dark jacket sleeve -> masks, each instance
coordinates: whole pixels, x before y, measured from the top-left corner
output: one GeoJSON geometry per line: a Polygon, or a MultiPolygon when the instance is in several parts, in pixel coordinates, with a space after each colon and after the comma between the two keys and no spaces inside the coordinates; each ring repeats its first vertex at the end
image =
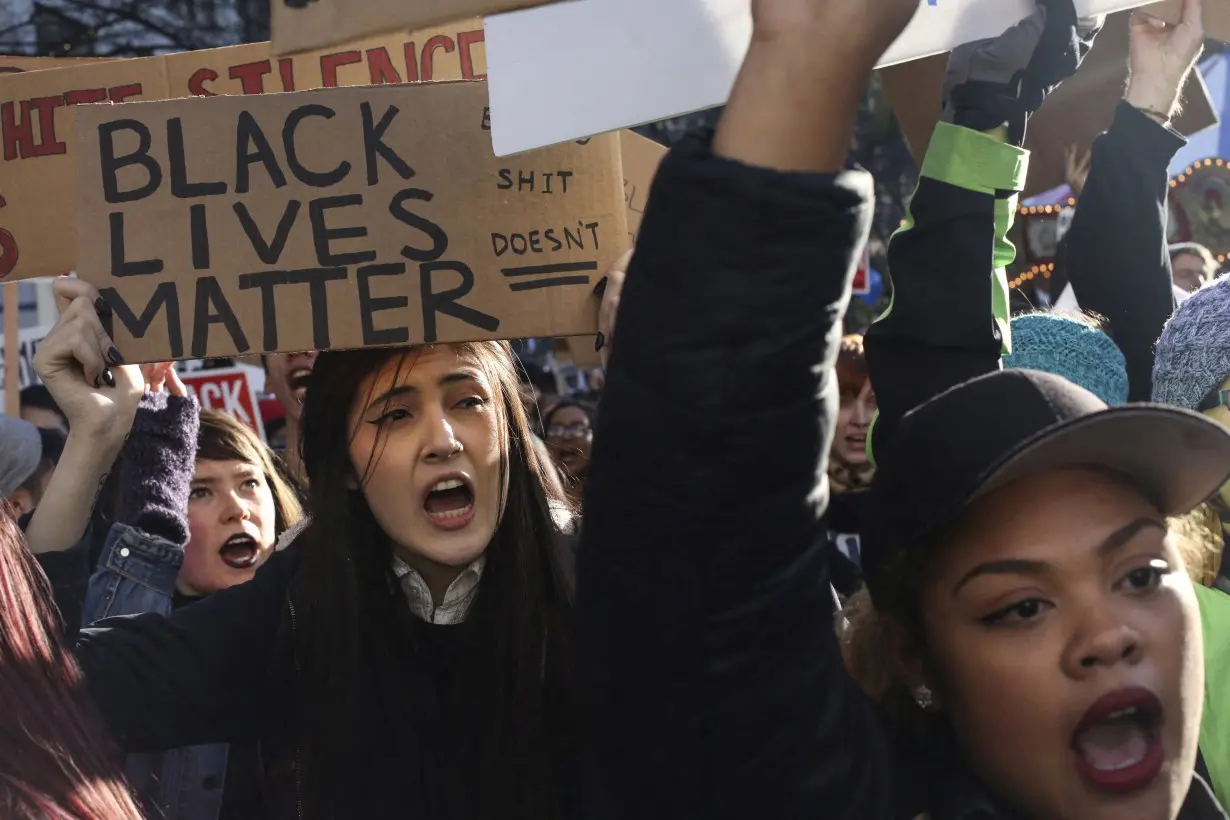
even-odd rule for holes
{"type": "Polygon", "coordinates": [[[1129,401],[1150,401],[1155,344],[1175,306],[1167,239],[1168,166],[1186,139],[1157,123],[1125,102],[1120,103],[1111,129],[1095,140],[1089,176],[1079,201],[1060,262],[1082,309],[1099,314],[1110,321],[1110,332],[1125,357],[1129,379],[1129,401]]]}
{"type": "Polygon", "coordinates": [[[149,751],[218,742],[249,742],[257,739],[272,697],[286,697],[286,693],[271,693],[269,671],[275,656],[280,621],[287,608],[287,590],[298,561],[298,549],[293,546],[269,559],[250,582],[226,589],[166,617],[148,614],[104,620],[80,634],[76,654],[85,672],[88,689],[114,733],[128,752],[149,751]]]}
{"type": "Polygon", "coordinates": [[[955,385],[999,369],[1001,357],[1010,344],[1007,278],[1004,270],[1016,253],[1006,238],[1016,209],[1016,195],[1023,187],[1028,165],[1028,153],[983,133],[941,123],[933,136],[909,210],[907,224],[889,240],[889,266],[893,291],[889,308],[866,334],[865,349],[880,411],[872,430],[873,455],[881,463],[891,448],[891,435],[904,414],[955,385]]]}
{"type": "Polygon", "coordinates": [[[190,534],[186,513],[194,470],[200,421],[198,406],[194,398],[171,396],[161,393],[146,393],[140,402],[131,433],[121,454],[125,469],[115,521],[180,546],[186,545],[190,534]]]}
{"type": "Polygon", "coordinates": [[[895,817],[887,738],[845,671],[836,638],[820,518],[828,498],[824,468],[835,416],[834,361],[856,253],[867,235],[872,195],[871,179],[861,172],[832,175],[783,174],[714,157],[706,141],[693,137],[673,150],[658,172],[625,288],[587,488],[579,561],[577,644],[597,755],[590,813],[623,818],[861,818],[895,817]]]}

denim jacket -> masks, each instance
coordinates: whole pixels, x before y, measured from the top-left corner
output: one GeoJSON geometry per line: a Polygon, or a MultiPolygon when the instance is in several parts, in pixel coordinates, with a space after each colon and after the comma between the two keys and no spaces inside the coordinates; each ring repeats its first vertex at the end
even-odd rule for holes
{"type": "MultiPolygon", "coordinates": [[[[163,539],[122,524],[114,524],[110,531],[97,568],[89,582],[83,617],[84,626],[112,616],[152,613],[169,615],[172,610],[176,579],[183,561],[183,548],[163,539]]],[[[227,744],[215,744],[176,749],[164,752],[128,755],[126,774],[151,820],[218,820],[221,811],[228,753],[227,744]]]]}

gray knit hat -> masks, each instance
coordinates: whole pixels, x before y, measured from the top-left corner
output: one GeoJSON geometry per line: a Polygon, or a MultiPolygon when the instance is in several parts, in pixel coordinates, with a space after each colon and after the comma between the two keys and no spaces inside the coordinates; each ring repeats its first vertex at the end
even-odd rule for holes
{"type": "Polygon", "coordinates": [[[1230,277],[1224,277],[1206,285],[1181,304],[1165,326],[1156,348],[1152,398],[1154,402],[1195,410],[1211,391],[1230,379],[1230,277]]]}
{"type": "Polygon", "coordinates": [[[39,431],[34,425],[19,418],[7,416],[0,416],[0,500],[6,499],[19,489],[22,485],[38,468],[42,458],[42,441],[39,431]]]}

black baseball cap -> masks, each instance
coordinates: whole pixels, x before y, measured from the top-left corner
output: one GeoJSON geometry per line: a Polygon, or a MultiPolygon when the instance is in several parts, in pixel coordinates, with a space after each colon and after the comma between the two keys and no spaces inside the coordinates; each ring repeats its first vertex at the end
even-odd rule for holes
{"type": "Polygon", "coordinates": [[[1230,433],[1217,423],[1188,410],[1157,405],[1131,404],[1110,408],[1092,393],[1058,376],[1030,370],[1008,370],[988,374],[954,387],[906,414],[897,427],[883,463],[877,470],[865,505],[860,547],[866,582],[876,607],[889,608],[902,580],[892,570],[901,558],[929,551],[973,501],[1024,476],[1059,468],[1097,466],[1121,473],[1141,489],[1166,516],[1185,514],[1209,498],[1230,478],[1230,433]]]}

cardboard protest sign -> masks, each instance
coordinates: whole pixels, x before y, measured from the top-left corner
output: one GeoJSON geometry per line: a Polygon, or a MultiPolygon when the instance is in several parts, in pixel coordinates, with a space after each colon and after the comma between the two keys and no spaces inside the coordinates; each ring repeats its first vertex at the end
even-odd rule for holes
{"type": "Polygon", "coordinates": [[[480,20],[468,20],[450,27],[351,43],[335,50],[307,53],[279,59],[272,58],[268,43],[214,49],[158,57],[123,60],[0,77],[0,279],[13,280],[58,275],[76,266],[73,208],[77,200],[71,142],[73,105],[102,101],[121,102],[232,94],[255,94],[341,86],[483,78],[486,70],[484,35],[480,20]]]}
{"type": "MultiPolygon", "coordinates": [[[[1203,0],[1202,5],[1203,26],[1206,36],[1224,42],[1230,42],[1230,0],[1203,0]]],[[[1170,23],[1176,23],[1182,19],[1182,0],[1165,0],[1167,1],[1148,6],[1143,10],[1170,23]]]]}
{"type": "Polygon", "coordinates": [[[275,54],[285,54],[324,47],[386,32],[415,30],[458,20],[552,3],[560,0],[363,0],[357,3],[350,0],[271,0],[272,46],[275,54]]]}
{"type": "Polygon", "coordinates": [[[667,148],[652,140],[630,131],[622,131],[619,135],[623,168],[624,192],[628,213],[628,230],[631,243],[635,242],[653,181],[659,166],[668,152],[667,148]]]}
{"type": "Polygon", "coordinates": [[[240,367],[197,371],[193,373],[181,375],[181,379],[192,395],[196,397],[201,407],[225,413],[234,417],[257,433],[261,440],[265,440],[264,425],[254,387],[249,377],[249,369],[240,367]]]}
{"type": "MultiPolygon", "coordinates": [[[[1064,151],[1071,145],[1088,150],[1096,136],[1109,127],[1125,87],[1127,75],[1129,13],[1111,15],[1077,75],[1064,82],[1030,121],[1025,147],[1031,151],[1030,170],[1025,193],[1030,195],[1060,186],[1065,182],[1064,151]]],[[[886,94],[897,115],[902,131],[917,162],[921,165],[941,110],[941,93],[947,65],[947,54],[884,69],[880,72],[886,94]]],[[[1185,108],[1173,126],[1186,136],[1217,123],[1217,113],[1198,72],[1193,72],[1184,89],[1185,108]]]]}
{"type": "Polygon", "coordinates": [[[485,83],[456,82],[85,107],[77,111],[79,277],[97,285],[115,310],[115,342],[128,362],[224,357],[253,353],[593,333],[593,288],[599,275],[626,247],[626,223],[619,176],[618,139],[612,135],[536,153],[510,163],[492,156],[485,83]]]}
{"type": "MultiPolygon", "coordinates": [[[[501,15],[486,22],[489,63],[500,67],[490,78],[495,152],[502,156],[717,106],[726,101],[751,38],[750,0],[691,0],[687,3],[658,0],[586,0],[501,15]],[[542,106],[542,92],[549,88],[553,99],[567,100],[567,105],[542,106]],[[525,43],[541,41],[548,37],[551,48],[526,48],[525,43]]],[[[882,66],[907,61],[946,51],[963,42],[995,36],[1033,11],[1033,0],[926,0],[913,21],[884,57],[882,66]]],[[[1075,0],[1081,15],[1107,13],[1142,4],[1142,0],[1075,0]]]]}
{"type": "Polygon", "coordinates": [[[7,74],[29,72],[74,66],[81,66],[101,62],[108,58],[65,58],[9,56],[0,55],[0,75],[7,74]]]}
{"type": "MultiPolygon", "coordinates": [[[[654,178],[661,163],[668,151],[665,146],[631,131],[622,131],[619,135],[623,171],[624,197],[627,210],[627,221],[630,246],[634,246],[654,178]]],[[[596,336],[570,338],[568,345],[573,362],[579,367],[601,366],[601,357],[595,346],[596,336]]]]}

